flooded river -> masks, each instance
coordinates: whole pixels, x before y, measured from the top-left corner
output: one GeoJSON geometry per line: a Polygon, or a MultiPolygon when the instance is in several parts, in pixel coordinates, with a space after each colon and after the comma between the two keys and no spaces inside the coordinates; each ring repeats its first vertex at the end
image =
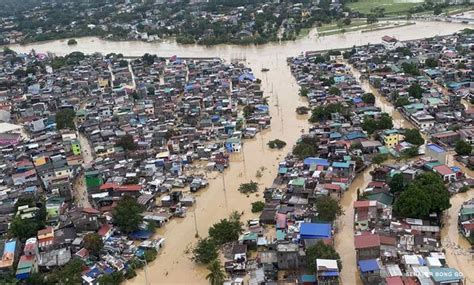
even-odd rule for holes
{"type": "MultiPolygon", "coordinates": [[[[78,38],[76,46],[68,46],[66,40],[33,44],[24,46],[16,45],[10,47],[15,50],[25,52],[34,49],[38,52],[51,52],[61,55],[76,51],[87,53],[100,52],[104,54],[112,52],[121,53],[128,56],[139,56],[145,53],[151,53],[160,56],[205,57],[219,57],[229,60],[233,58],[245,58],[248,65],[253,68],[256,76],[262,79],[262,87],[268,97],[272,119],[271,128],[265,131],[254,139],[245,141],[243,153],[232,155],[230,168],[225,171],[223,176],[213,174],[216,179],[210,179],[210,187],[198,194],[196,208],[189,210],[187,219],[174,219],[157,233],[166,238],[166,245],[157,260],[149,264],[148,273],[149,284],[209,284],[205,279],[207,271],[204,267],[198,266],[191,261],[187,250],[196,242],[196,228],[200,236],[206,236],[210,226],[234,210],[244,213],[244,220],[254,216],[250,211],[251,202],[262,199],[262,192],[265,186],[270,186],[276,174],[277,164],[290,149],[300,135],[302,130],[308,130],[307,117],[296,115],[295,108],[306,104],[298,95],[298,87],[286,63],[286,57],[297,55],[305,51],[310,51],[351,47],[357,45],[380,42],[382,36],[389,35],[402,40],[449,34],[466,27],[466,25],[458,24],[420,22],[415,25],[366,33],[356,32],[317,38],[311,32],[308,37],[293,42],[273,43],[261,46],[245,46],[221,45],[210,47],[187,45],[179,45],[172,41],[166,41],[157,43],[105,41],[97,38],[78,38]],[[239,193],[236,188],[242,183],[248,182],[252,179],[260,184],[260,194],[253,194],[248,197],[239,193]],[[287,147],[280,151],[268,149],[265,144],[276,137],[287,142],[287,147]],[[262,178],[256,178],[255,174],[261,167],[265,168],[262,178]],[[265,73],[259,72],[263,66],[271,70],[265,73]]],[[[356,198],[357,188],[363,188],[370,181],[368,170],[358,177],[344,197],[342,203],[346,214],[340,220],[340,232],[336,238],[336,246],[344,262],[342,273],[343,284],[356,284],[357,277],[353,239],[353,218],[352,203],[356,198]]],[[[145,284],[145,273],[141,270],[136,278],[126,284],[145,284]]],[[[378,99],[378,103],[386,111],[391,113],[389,104],[382,99],[378,99]]],[[[395,118],[395,123],[402,122],[395,118]]]]}

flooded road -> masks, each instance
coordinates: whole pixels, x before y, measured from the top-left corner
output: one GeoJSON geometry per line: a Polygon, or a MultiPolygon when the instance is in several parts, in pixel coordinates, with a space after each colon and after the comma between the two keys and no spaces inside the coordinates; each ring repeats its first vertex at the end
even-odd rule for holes
{"type": "Polygon", "coordinates": [[[467,284],[474,284],[474,260],[469,251],[471,247],[469,243],[458,231],[457,223],[459,210],[464,201],[474,198],[474,190],[470,190],[469,192],[456,194],[450,200],[451,208],[446,211],[443,221],[444,225],[441,232],[441,239],[445,253],[448,265],[463,273],[467,284]]]}
{"type": "MultiPolygon", "coordinates": [[[[33,44],[24,46],[14,45],[12,49],[25,52],[34,49],[38,52],[52,52],[62,56],[76,50],[86,53],[100,52],[104,54],[113,52],[131,56],[138,56],[149,53],[167,57],[175,55],[183,57],[220,57],[227,60],[234,58],[244,58],[257,77],[262,79],[262,88],[268,98],[272,120],[270,129],[263,132],[254,139],[244,141],[243,153],[231,155],[231,166],[221,175],[212,174],[216,179],[209,179],[211,186],[198,194],[195,209],[188,210],[188,217],[184,219],[174,219],[159,230],[157,234],[166,238],[166,245],[157,260],[148,265],[148,284],[209,284],[205,279],[207,271],[204,267],[198,266],[190,260],[189,248],[196,242],[195,234],[196,228],[200,236],[206,236],[209,227],[235,210],[244,212],[243,221],[254,216],[250,211],[251,202],[263,199],[262,194],[264,187],[270,186],[276,175],[278,161],[282,159],[299,137],[302,129],[307,130],[308,124],[306,116],[296,116],[295,108],[306,104],[298,95],[298,87],[286,63],[286,57],[297,55],[305,51],[310,51],[351,47],[357,45],[380,42],[383,35],[389,35],[404,40],[449,34],[466,27],[466,25],[458,24],[420,22],[415,25],[394,29],[364,33],[356,32],[315,38],[313,33],[308,37],[293,42],[273,43],[261,46],[244,46],[222,45],[209,47],[190,45],[179,45],[172,41],[166,41],[158,43],[130,42],[112,42],[94,38],[78,38],[76,46],[67,46],[67,40],[33,44]],[[239,193],[237,189],[241,183],[247,183],[252,179],[260,184],[259,193],[248,196],[239,193]],[[282,150],[271,150],[265,145],[268,141],[277,138],[284,140],[288,145],[282,150]],[[262,167],[266,167],[261,178],[256,178],[256,172],[262,167]],[[262,67],[270,68],[265,74],[260,71],[262,67]]],[[[366,170],[363,175],[359,175],[343,198],[342,203],[346,214],[340,218],[340,232],[336,237],[336,247],[344,262],[342,277],[343,284],[357,284],[358,276],[356,272],[355,254],[353,238],[353,219],[352,202],[356,199],[358,187],[362,189],[371,180],[366,170]]],[[[129,284],[145,284],[145,272],[141,270],[136,278],[125,283],[129,284]]]]}
{"type": "Polygon", "coordinates": [[[370,171],[374,168],[370,167],[366,169],[355,178],[348,189],[344,194],[340,202],[344,212],[344,215],[340,216],[337,221],[337,225],[338,229],[335,240],[335,250],[339,253],[342,260],[342,264],[343,268],[341,274],[341,278],[342,284],[355,284],[359,285],[363,284],[359,276],[357,268],[356,253],[354,243],[354,215],[353,204],[357,199],[357,189],[364,190],[372,179],[371,178],[370,171]]]}

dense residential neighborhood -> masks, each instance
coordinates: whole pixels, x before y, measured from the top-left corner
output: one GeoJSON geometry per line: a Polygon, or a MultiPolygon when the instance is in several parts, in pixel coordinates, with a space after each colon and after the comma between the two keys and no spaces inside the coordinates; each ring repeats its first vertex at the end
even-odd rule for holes
{"type": "Polygon", "coordinates": [[[0,44],[11,44],[0,49],[0,284],[195,284],[228,285],[261,284],[474,285],[474,176],[474,113],[473,70],[474,30],[466,27],[474,15],[463,11],[471,4],[458,1],[385,2],[375,7],[371,0],[348,1],[178,0],[21,1],[6,0],[0,6],[0,44]],[[392,17],[397,20],[418,19],[408,25],[423,27],[418,20],[431,22],[430,15],[455,27],[432,37],[391,33],[382,24],[371,37],[363,37],[370,30],[340,36],[340,46],[317,40],[313,47],[313,35],[298,43],[316,25],[329,34],[336,30],[374,28],[380,18],[392,17]],[[105,42],[103,51],[81,46],[85,40],[105,42]],[[52,53],[52,45],[69,52],[52,53]],[[26,45],[22,44],[56,39],[48,43],[26,45]]]}

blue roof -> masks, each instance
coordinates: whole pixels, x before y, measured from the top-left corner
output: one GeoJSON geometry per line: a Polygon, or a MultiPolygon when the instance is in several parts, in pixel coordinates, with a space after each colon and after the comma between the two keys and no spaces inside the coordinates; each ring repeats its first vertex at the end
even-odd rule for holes
{"type": "Polygon", "coordinates": [[[307,165],[317,165],[328,166],[331,164],[326,159],[311,157],[309,157],[304,159],[304,164],[307,165]]]}
{"type": "Polygon", "coordinates": [[[354,98],[353,97],[352,101],[357,104],[357,103],[361,103],[362,101],[362,99],[358,97],[354,98]]]}
{"type": "Polygon", "coordinates": [[[366,138],[366,135],[364,133],[356,131],[352,132],[346,134],[346,138],[349,140],[352,140],[362,138],[366,138]]]}
{"type": "Polygon", "coordinates": [[[440,153],[441,153],[446,151],[440,146],[436,144],[431,143],[433,144],[428,144],[427,147],[431,150],[435,152],[440,153]]]}
{"type": "Polygon", "coordinates": [[[98,277],[101,273],[99,269],[96,267],[94,267],[85,274],[87,276],[94,279],[98,277]]]}
{"type": "Polygon", "coordinates": [[[358,263],[359,267],[361,272],[367,272],[380,270],[378,263],[376,259],[371,259],[369,260],[360,260],[358,263]]]}
{"type": "Polygon", "coordinates": [[[301,238],[314,239],[321,239],[330,238],[331,236],[331,226],[330,224],[320,223],[302,223],[300,229],[300,234],[301,238]]]}
{"type": "Polygon", "coordinates": [[[338,132],[331,132],[330,134],[330,138],[332,139],[336,138],[340,138],[343,136],[338,132]]]}
{"type": "Polygon", "coordinates": [[[339,276],[339,272],[337,271],[324,271],[318,274],[322,275],[320,276],[325,276],[332,277],[339,276]]]}
{"type": "Polygon", "coordinates": [[[15,252],[16,244],[16,240],[12,240],[5,243],[4,251],[4,255],[8,253],[13,253],[15,252]]]}

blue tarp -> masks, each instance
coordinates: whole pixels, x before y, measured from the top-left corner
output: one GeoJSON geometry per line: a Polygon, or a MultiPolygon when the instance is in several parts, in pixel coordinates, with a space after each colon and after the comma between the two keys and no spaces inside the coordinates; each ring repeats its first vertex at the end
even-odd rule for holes
{"type": "Polygon", "coordinates": [[[304,164],[307,165],[316,165],[329,166],[330,164],[326,159],[311,157],[309,157],[304,159],[304,164]]]}
{"type": "Polygon", "coordinates": [[[301,282],[305,283],[312,282],[316,282],[316,277],[317,276],[313,275],[306,274],[301,276],[301,282]]]}
{"type": "Polygon", "coordinates": [[[300,229],[300,235],[301,239],[323,239],[330,238],[331,236],[331,226],[330,224],[320,223],[302,223],[300,229]]]}
{"type": "Polygon", "coordinates": [[[256,79],[254,75],[250,73],[245,73],[239,76],[239,81],[249,80],[251,81],[255,81],[256,79]]]}
{"type": "Polygon", "coordinates": [[[151,231],[143,230],[138,230],[129,234],[129,236],[131,239],[140,240],[145,240],[150,238],[154,235],[153,234],[151,231]]]}
{"type": "Polygon", "coordinates": [[[326,271],[319,273],[319,275],[328,277],[332,277],[339,276],[339,272],[337,271],[326,271]]]}
{"type": "Polygon", "coordinates": [[[367,272],[380,270],[378,263],[376,259],[371,259],[369,260],[362,260],[358,262],[359,268],[361,272],[367,272]]]}

